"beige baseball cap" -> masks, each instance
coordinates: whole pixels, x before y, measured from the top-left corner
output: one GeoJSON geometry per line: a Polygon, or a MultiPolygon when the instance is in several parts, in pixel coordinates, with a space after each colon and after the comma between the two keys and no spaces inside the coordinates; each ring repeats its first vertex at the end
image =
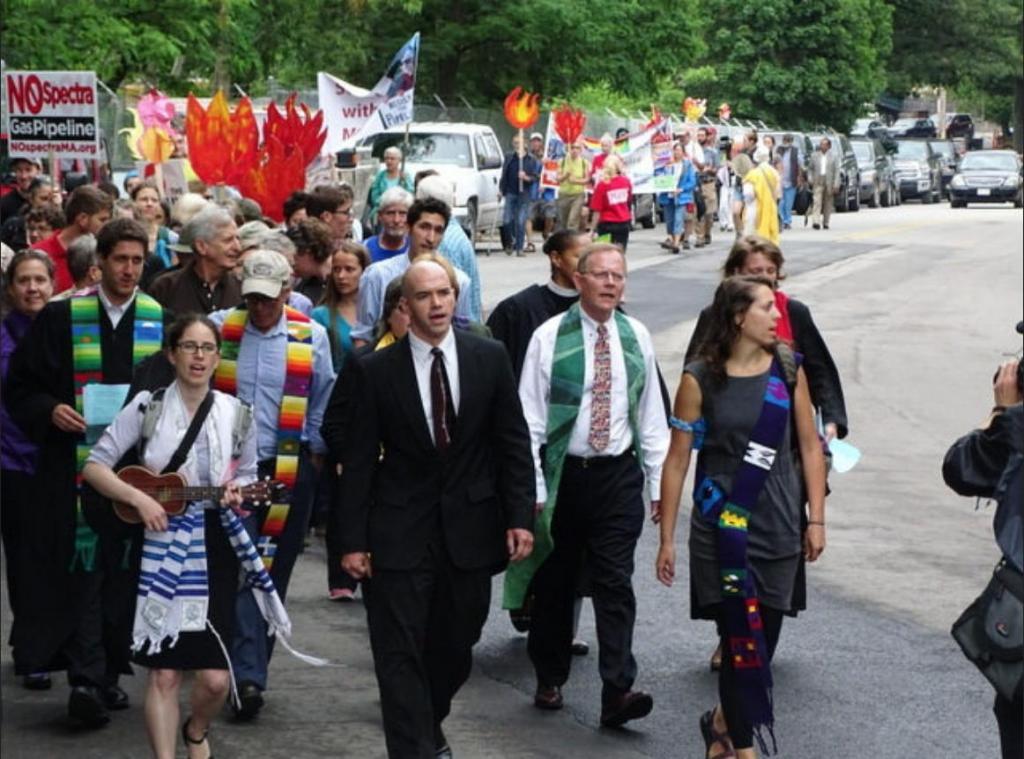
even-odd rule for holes
{"type": "Polygon", "coordinates": [[[242,296],[253,294],[262,295],[271,298],[276,298],[280,295],[282,288],[290,282],[292,271],[288,261],[279,253],[266,250],[254,250],[244,258],[241,291],[242,296]]]}

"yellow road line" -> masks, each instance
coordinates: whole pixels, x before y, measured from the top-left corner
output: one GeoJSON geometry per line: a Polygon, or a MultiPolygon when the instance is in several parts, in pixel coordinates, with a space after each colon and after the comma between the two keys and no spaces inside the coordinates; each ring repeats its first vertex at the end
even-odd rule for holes
{"type": "Polygon", "coordinates": [[[836,238],[836,242],[857,240],[880,236],[912,231],[928,227],[938,226],[950,223],[949,221],[944,221],[928,220],[930,221],[898,225],[892,225],[873,228],[853,233],[836,238]]]}

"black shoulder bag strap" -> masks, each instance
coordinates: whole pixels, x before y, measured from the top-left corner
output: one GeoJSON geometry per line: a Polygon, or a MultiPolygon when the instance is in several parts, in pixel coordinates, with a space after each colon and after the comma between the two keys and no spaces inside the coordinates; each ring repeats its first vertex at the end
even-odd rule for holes
{"type": "Polygon", "coordinates": [[[181,442],[169,461],[160,474],[165,474],[177,471],[185,461],[190,450],[212,406],[215,394],[210,390],[198,408],[181,442]]]}

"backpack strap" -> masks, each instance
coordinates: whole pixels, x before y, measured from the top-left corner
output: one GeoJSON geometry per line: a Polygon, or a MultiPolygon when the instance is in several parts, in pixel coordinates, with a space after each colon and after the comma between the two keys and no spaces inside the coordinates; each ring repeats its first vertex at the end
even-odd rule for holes
{"type": "Polygon", "coordinates": [[[797,380],[799,364],[796,356],[791,348],[783,342],[778,342],[775,347],[775,354],[778,359],[782,369],[787,387],[791,397],[795,392],[797,380]]]}
{"type": "Polygon", "coordinates": [[[245,441],[251,429],[254,416],[253,409],[251,405],[240,402],[235,415],[234,425],[232,431],[232,446],[231,459],[237,459],[241,456],[245,441]]]}
{"type": "Polygon", "coordinates": [[[147,403],[139,406],[139,411],[143,413],[142,430],[137,446],[139,462],[143,461],[143,457],[146,446],[154,433],[160,416],[162,412],[164,395],[166,388],[160,388],[152,393],[147,403]]]}

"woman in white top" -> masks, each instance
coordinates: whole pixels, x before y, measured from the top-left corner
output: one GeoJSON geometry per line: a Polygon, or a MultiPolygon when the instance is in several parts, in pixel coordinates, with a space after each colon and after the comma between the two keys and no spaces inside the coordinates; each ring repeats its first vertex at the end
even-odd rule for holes
{"type": "Polygon", "coordinates": [[[255,480],[257,461],[254,429],[238,421],[247,412],[236,398],[210,389],[210,379],[219,361],[220,337],[214,323],[196,313],[180,319],[168,329],[165,353],[175,369],[176,380],[161,393],[140,392],[125,406],[95,445],[84,468],[83,478],[102,495],[135,509],[146,528],[133,635],[134,662],[151,668],[145,698],[146,726],[154,757],[173,759],[179,722],[179,696],[183,670],[195,670],[196,676],[190,699],[191,715],[180,728],[191,758],[204,759],[211,753],[205,738],[212,718],[219,712],[230,689],[229,663],[225,651],[231,640],[239,565],[251,573],[254,569],[244,552],[256,555],[238,521],[232,510],[241,510],[241,486],[255,480]],[[153,497],[119,479],[113,469],[127,452],[140,450],[141,463],[155,473],[167,466],[202,403],[210,393],[214,394],[209,411],[179,471],[189,486],[224,486],[221,501],[189,502],[185,512],[171,518],[153,497]],[[169,550],[173,541],[190,546],[184,559],[169,550]]]}

